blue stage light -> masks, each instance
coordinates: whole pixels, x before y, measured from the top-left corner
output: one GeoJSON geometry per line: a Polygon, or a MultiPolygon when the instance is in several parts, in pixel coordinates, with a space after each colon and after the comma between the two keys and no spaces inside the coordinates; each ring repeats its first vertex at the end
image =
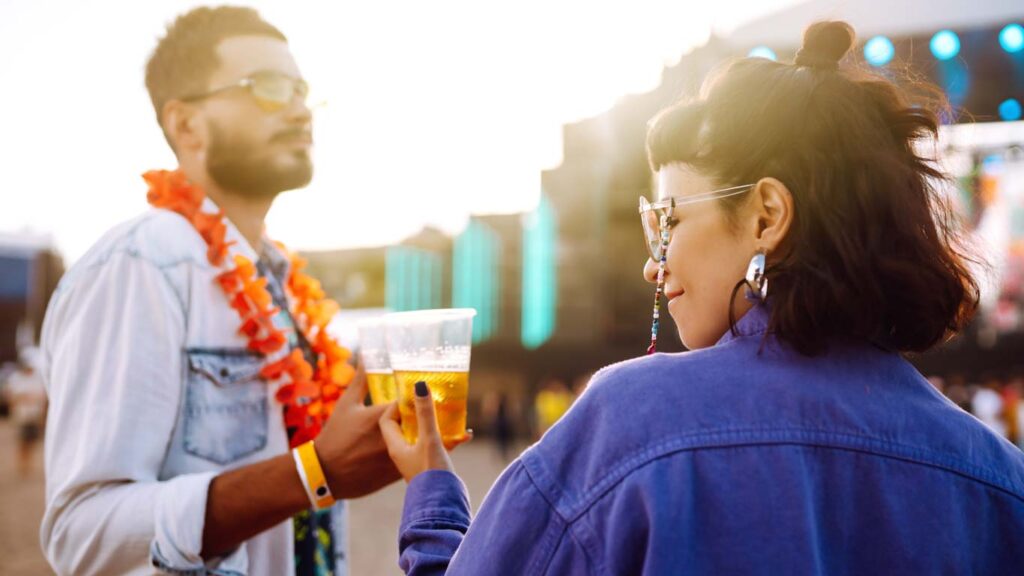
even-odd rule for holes
{"type": "Polygon", "coordinates": [[[1011,98],[1003,101],[999,106],[999,114],[1002,120],[1007,121],[1016,121],[1021,119],[1022,115],[1022,105],[1018,100],[1011,98]]]}
{"type": "Polygon", "coordinates": [[[893,58],[895,54],[895,49],[891,40],[884,36],[875,36],[866,43],[863,50],[865,59],[870,65],[878,67],[883,66],[889,63],[893,58]]]}
{"type": "Polygon", "coordinates": [[[757,46],[748,52],[748,57],[764,58],[769,60],[776,61],[777,59],[776,53],[770,48],[766,46],[757,46]]]}
{"type": "Polygon", "coordinates": [[[945,61],[953,58],[960,52],[960,39],[955,33],[949,30],[942,30],[934,35],[930,42],[931,51],[937,59],[945,61]]]}
{"type": "Polygon", "coordinates": [[[1024,28],[1019,24],[1010,24],[1003,28],[999,36],[999,40],[1000,44],[1005,51],[1009,53],[1016,53],[1024,50],[1024,28]]]}

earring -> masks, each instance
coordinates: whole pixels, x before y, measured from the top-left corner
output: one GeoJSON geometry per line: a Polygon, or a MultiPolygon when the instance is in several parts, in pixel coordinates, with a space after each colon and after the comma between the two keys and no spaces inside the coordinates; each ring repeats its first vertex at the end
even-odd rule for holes
{"type": "Polygon", "coordinates": [[[745,279],[748,289],[748,296],[758,299],[763,302],[767,298],[768,281],[765,275],[766,263],[766,253],[760,249],[752,258],[748,267],[745,279]]]}
{"type": "Polygon", "coordinates": [[[667,252],[669,241],[668,216],[661,216],[661,234],[660,255],[658,268],[656,290],[653,308],[653,315],[651,333],[651,341],[647,351],[648,355],[655,353],[656,349],[657,336],[659,327],[660,307],[660,299],[664,290],[664,276],[666,264],[667,252]]]}

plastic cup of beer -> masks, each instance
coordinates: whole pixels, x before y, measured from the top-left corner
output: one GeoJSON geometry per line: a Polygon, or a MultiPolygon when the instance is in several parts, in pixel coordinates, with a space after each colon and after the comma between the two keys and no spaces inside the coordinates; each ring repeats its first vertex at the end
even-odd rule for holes
{"type": "Polygon", "coordinates": [[[383,317],[378,317],[360,321],[357,325],[357,330],[359,337],[359,350],[360,358],[366,374],[372,404],[386,404],[397,400],[397,389],[390,364],[387,350],[383,317]]]}
{"type": "Polygon", "coordinates": [[[403,435],[410,444],[415,443],[418,435],[418,428],[414,403],[416,381],[425,381],[433,398],[438,426],[443,440],[447,443],[463,438],[466,433],[466,424],[470,354],[472,339],[472,320],[476,313],[474,309],[438,309],[395,313],[385,316],[387,349],[398,390],[398,399],[403,435]]]}

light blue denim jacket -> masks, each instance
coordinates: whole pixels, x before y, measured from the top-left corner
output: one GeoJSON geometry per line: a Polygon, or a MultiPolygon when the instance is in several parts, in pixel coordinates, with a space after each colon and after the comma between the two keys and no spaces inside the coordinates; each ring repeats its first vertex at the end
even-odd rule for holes
{"type": "MultiPolygon", "coordinates": [[[[49,305],[43,328],[44,377],[51,402],[46,437],[46,509],[40,532],[45,555],[58,574],[151,574],[155,569],[182,574],[288,575],[294,572],[292,523],[288,520],[250,539],[226,557],[204,562],[200,555],[208,485],[222,471],[287,453],[288,443],[281,410],[273,396],[274,386],[257,375],[266,359],[246,350],[246,340],[238,334],[239,319],[214,279],[220,271],[207,262],[205,242],[183,217],[165,210],[154,209],[109,231],[63,278],[49,305]]],[[[340,574],[346,573],[347,519],[343,503],[335,508],[336,559],[340,574]]],[[[255,262],[258,256],[229,221],[227,239],[237,243],[235,249],[255,262]]],[[[288,266],[287,258],[266,242],[274,265],[288,266]]],[[[207,198],[203,211],[217,210],[207,198]]]]}

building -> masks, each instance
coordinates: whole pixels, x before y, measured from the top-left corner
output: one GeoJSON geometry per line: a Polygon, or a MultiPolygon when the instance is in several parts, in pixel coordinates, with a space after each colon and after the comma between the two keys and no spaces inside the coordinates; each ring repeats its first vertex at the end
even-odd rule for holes
{"type": "MultiPolygon", "coordinates": [[[[652,195],[652,179],[644,148],[647,122],[660,110],[683,96],[696,94],[704,77],[728,59],[755,54],[790,60],[798,48],[802,30],[813,21],[828,17],[849,20],[861,36],[850,57],[857,64],[894,78],[909,67],[944,90],[960,116],[983,121],[1014,120],[1004,102],[1024,100],[1024,50],[1002,43],[1008,26],[1018,25],[1023,11],[1003,2],[909,2],[896,5],[879,1],[844,2],[812,0],[747,25],[725,38],[714,38],[664,71],[661,85],[650,93],[626,96],[606,113],[563,127],[564,159],[559,167],[541,173],[541,203],[532,214],[474,217],[458,237],[450,238],[430,229],[393,247],[308,255],[329,292],[345,306],[382,306],[395,310],[452,306],[477,308],[472,395],[500,389],[523,399],[531,396],[542,379],[551,375],[570,381],[610,363],[643,354],[648,343],[653,289],[640,274],[646,258],[637,213],[637,197],[652,195]],[[913,15],[901,19],[893,10],[913,15]]],[[[913,359],[927,374],[957,370],[976,375],[991,369],[1009,370],[1021,364],[1024,336],[1019,333],[1002,333],[997,341],[980,345],[977,328],[934,353],[913,359]]],[[[683,350],[674,330],[665,322],[658,342],[661,351],[683,350]]]]}

